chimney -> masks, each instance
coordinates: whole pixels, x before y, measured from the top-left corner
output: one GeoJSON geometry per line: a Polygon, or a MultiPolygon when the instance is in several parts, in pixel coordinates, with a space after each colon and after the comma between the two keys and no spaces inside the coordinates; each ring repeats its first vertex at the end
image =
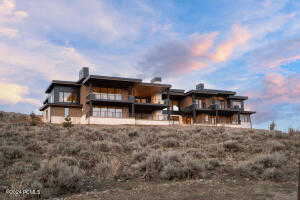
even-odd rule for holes
{"type": "Polygon", "coordinates": [[[160,82],[162,81],[161,77],[154,77],[151,81],[151,83],[155,83],[160,82]]]}
{"type": "Polygon", "coordinates": [[[196,90],[203,90],[204,88],[204,83],[200,83],[196,85],[196,90]]]}
{"type": "Polygon", "coordinates": [[[79,72],[79,80],[85,79],[85,78],[89,76],[89,68],[87,67],[82,67],[82,68],[79,72]]]}

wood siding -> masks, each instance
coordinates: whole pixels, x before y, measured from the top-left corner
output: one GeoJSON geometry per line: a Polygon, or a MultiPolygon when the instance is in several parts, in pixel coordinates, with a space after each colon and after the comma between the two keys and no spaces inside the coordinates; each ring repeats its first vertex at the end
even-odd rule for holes
{"type": "MultiPolygon", "coordinates": [[[[64,107],[51,107],[51,116],[59,116],[64,117],[64,107]]],[[[71,108],[70,106],[69,110],[70,108],[69,113],[70,117],[81,117],[82,115],[82,113],[81,108],[71,108]]]]}
{"type": "Polygon", "coordinates": [[[84,85],[82,85],[80,89],[80,105],[81,103],[83,107],[82,108],[82,115],[86,115],[87,114],[89,109],[89,105],[87,105],[87,96],[89,91],[89,87],[84,85]]]}
{"type": "Polygon", "coordinates": [[[192,105],[192,97],[190,96],[188,96],[184,98],[180,103],[180,107],[182,108],[192,105]]]}

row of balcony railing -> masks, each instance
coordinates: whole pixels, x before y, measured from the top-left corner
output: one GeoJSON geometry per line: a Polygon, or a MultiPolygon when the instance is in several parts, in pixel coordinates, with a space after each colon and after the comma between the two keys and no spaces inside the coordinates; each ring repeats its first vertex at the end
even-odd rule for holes
{"type": "Polygon", "coordinates": [[[122,101],[126,101],[138,103],[161,104],[165,104],[165,101],[161,99],[157,98],[153,98],[153,96],[151,99],[141,98],[137,98],[131,95],[114,94],[100,93],[91,93],[86,97],[90,100],[111,100],[122,101]]]}
{"type": "Polygon", "coordinates": [[[154,115],[153,114],[137,113],[134,114],[126,112],[119,112],[101,111],[92,111],[91,113],[93,117],[111,118],[132,118],[144,120],[160,120],[158,121],[168,120],[168,119],[167,115],[160,114],[154,115]]]}

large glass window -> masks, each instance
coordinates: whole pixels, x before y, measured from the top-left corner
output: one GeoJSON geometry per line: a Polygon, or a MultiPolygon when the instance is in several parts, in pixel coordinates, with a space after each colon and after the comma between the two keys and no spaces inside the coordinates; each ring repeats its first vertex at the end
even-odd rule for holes
{"type": "Polygon", "coordinates": [[[122,118],[122,109],[116,109],[116,117],[118,118],[122,118]]]}
{"type": "Polygon", "coordinates": [[[232,101],[232,108],[241,108],[242,106],[242,102],[238,101],[232,101]]]}
{"type": "Polygon", "coordinates": [[[48,102],[50,103],[54,103],[54,93],[52,89],[52,92],[48,94],[48,102]]]}
{"type": "Polygon", "coordinates": [[[108,108],[107,111],[107,117],[115,117],[115,109],[113,108],[108,108]]]}
{"type": "Polygon", "coordinates": [[[100,107],[101,111],[100,116],[102,117],[106,117],[107,115],[107,108],[106,107],[102,107],[101,109],[100,107]]]}
{"type": "Polygon", "coordinates": [[[200,99],[196,99],[195,102],[197,108],[202,108],[202,100],[200,99]]]}
{"type": "Polygon", "coordinates": [[[121,89],[109,88],[93,88],[93,91],[95,95],[96,100],[97,99],[103,99],[116,100],[120,100],[124,99],[122,97],[122,91],[121,89]]]}
{"type": "Polygon", "coordinates": [[[77,99],[77,97],[76,93],[68,92],[59,92],[59,102],[65,102],[72,103],[76,103],[77,99]]]}
{"type": "Polygon", "coordinates": [[[69,115],[69,108],[64,108],[64,117],[68,117],[69,115]]]}
{"type": "Polygon", "coordinates": [[[119,118],[125,117],[127,116],[126,111],[121,108],[108,107],[102,106],[104,107],[93,107],[93,116],[98,117],[109,117],[116,118],[114,117],[119,118]]]}

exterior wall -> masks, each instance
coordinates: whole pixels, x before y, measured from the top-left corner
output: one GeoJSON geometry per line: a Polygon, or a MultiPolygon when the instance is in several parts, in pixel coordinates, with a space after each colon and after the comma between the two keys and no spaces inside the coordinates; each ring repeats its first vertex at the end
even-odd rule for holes
{"type": "Polygon", "coordinates": [[[90,124],[99,124],[114,125],[118,125],[125,124],[123,125],[129,124],[134,125],[135,123],[135,119],[133,118],[109,118],[93,117],[89,117],[88,122],[90,124]]]}
{"type": "Polygon", "coordinates": [[[85,115],[88,113],[89,109],[89,105],[86,104],[87,98],[87,97],[89,90],[88,86],[82,85],[80,89],[80,104],[83,105],[82,110],[82,114],[86,114],[85,115]]]}
{"type": "Polygon", "coordinates": [[[162,99],[162,94],[160,93],[158,93],[154,95],[151,97],[151,102],[157,104],[163,104],[164,103],[162,99]]]}
{"type": "Polygon", "coordinates": [[[180,105],[181,108],[188,107],[186,106],[192,105],[192,97],[190,96],[189,96],[185,97],[185,98],[181,100],[180,105]]]}
{"type": "MultiPolygon", "coordinates": [[[[65,117],[57,116],[52,116],[51,119],[51,123],[56,123],[60,124],[64,122],[65,122],[65,117]]],[[[81,122],[81,118],[79,117],[71,117],[71,120],[72,124],[80,124],[81,122]]]]}
{"type": "Polygon", "coordinates": [[[64,108],[62,107],[51,107],[51,117],[56,116],[64,117],[64,108]]]}
{"type": "MultiPolygon", "coordinates": [[[[60,123],[61,123],[65,121],[64,111],[64,107],[58,107],[50,106],[44,111],[45,113],[47,109],[48,111],[48,120],[45,122],[60,123]]],[[[71,119],[72,123],[78,124],[80,123],[80,119],[82,115],[81,108],[79,108],[69,107],[69,112],[71,119]]]]}
{"type": "Polygon", "coordinates": [[[170,123],[170,122],[166,120],[167,121],[155,120],[147,120],[137,119],[136,121],[135,119],[135,124],[138,125],[169,125],[170,123]]]}
{"type": "Polygon", "coordinates": [[[237,124],[216,124],[218,125],[214,124],[211,124],[199,123],[193,125],[206,126],[216,126],[236,128],[251,128],[251,124],[247,122],[245,122],[243,123],[239,124],[241,125],[237,124]]]}
{"type": "Polygon", "coordinates": [[[49,107],[43,111],[43,114],[42,121],[48,123],[46,122],[50,122],[51,114],[51,107],[49,107]]]}

